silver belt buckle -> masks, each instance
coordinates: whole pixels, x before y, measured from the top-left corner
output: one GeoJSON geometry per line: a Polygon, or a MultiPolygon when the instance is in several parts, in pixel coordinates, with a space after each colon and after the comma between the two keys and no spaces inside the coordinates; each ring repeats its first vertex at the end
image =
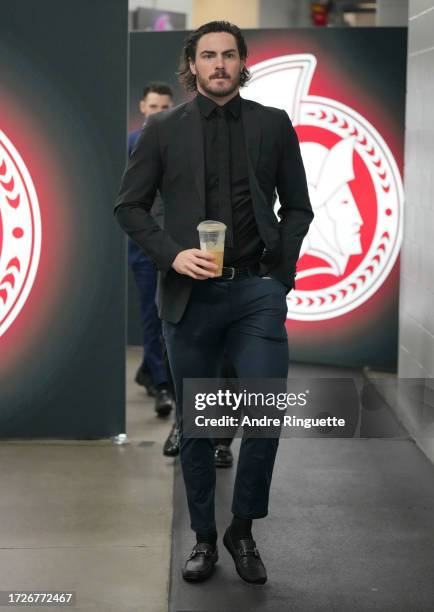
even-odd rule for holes
{"type": "Polygon", "coordinates": [[[229,280],[233,280],[235,276],[235,268],[233,267],[228,267],[232,272],[231,271],[231,276],[227,279],[229,280]]]}

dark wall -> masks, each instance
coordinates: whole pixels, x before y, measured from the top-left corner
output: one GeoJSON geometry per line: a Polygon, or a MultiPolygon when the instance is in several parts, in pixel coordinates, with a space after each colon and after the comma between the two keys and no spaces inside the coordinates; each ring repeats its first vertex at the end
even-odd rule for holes
{"type": "MultiPolygon", "coordinates": [[[[0,338],[0,437],[55,437],[72,438],[105,437],[125,431],[125,277],[126,255],[125,239],[113,216],[113,205],[126,159],[126,143],[128,12],[127,0],[77,0],[60,4],[57,0],[2,2],[0,26],[0,129],[13,144],[26,166],[37,194],[41,223],[41,248],[36,274],[25,303],[0,338]]],[[[9,237],[3,230],[13,212],[0,191],[0,263],[4,265],[9,237]]]]}

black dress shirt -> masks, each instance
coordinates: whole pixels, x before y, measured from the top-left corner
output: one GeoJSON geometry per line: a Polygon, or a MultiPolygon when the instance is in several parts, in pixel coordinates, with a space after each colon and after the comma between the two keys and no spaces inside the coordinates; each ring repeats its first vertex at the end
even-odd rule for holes
{"type": "Polygon", "coordinates": [[[241,113],[241,100],[239,94],[220,107],[209,98],[198,93],[197,99],[202,119],[205,162],[205,181],[206,213],[207,219],[225,222],[227,226],[224,262],[225,266],[243,267],[257,263],[261,257],[264,245],[259,235],[253,209],[248,177],[246,148],[241,113]],[[219,130],[222,130],[222,121],[226,121],[228,138],[223,138],[219,130]],[[226,147],[226,152],[222,151],[222,147],[226,147]]]}

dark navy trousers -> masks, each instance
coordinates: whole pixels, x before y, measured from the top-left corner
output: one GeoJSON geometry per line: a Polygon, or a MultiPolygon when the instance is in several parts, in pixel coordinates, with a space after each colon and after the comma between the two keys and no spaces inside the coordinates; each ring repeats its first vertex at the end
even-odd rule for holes
{"type": "Polygon", "coordinates": [[[155,386],[167,382],[168,378],[166,366],[164,362],[163,351],[164,347],[163,342],[161,321],[158,316],[156,303],[157,271],[154,263],[144,254],[142,250],[130,240],[128,246],[128,261],[133,273],[138,290],[140,300],[144,355],[142,367],[145,366],[149,372],[155,386]]]}
{"type": "MultiPolygon", "coordinates": [[[[179,323],[175,324],[163,321],[163,330],[176,391],[178,419],[181,425],[180,456],[190,515],[191,529],[202,534],[216,532],[214,499],[216,478],[213,440],[208,438],[187,438],[182,435],[183,378],[212,378],[220,376],[224,351],[235,368],[238,378],[287,378],[289,363],[288,343],[285,326],[287,311],[285,286],[275,279],[263,278],[255,275],[237,280],[211,279],[193,282],[193,290],[185,312],[179,323]]],[[[242,438],[232,502],[232,513],[240,517],[255,519],[265,517],[268,512],[269,493],[275,458],[279,442],[278,438],[242,438]]]]}

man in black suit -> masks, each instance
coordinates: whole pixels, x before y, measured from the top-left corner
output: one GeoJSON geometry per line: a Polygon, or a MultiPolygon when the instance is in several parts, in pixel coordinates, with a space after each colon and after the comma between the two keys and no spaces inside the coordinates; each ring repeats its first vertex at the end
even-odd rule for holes
{"type": "MultiPolygon", "coordinates": [[[[302,242],[313,216],[297,137],[286,112],[239,98],[239,90],[248,80],[246,43],[239,28],[226,22],[212,22],[202,26],[188,37],[182,55],[179,76],[187,90],[198,92],[194,100],[149,118],[126,169],[115,208],[119,224],[156,264],[160,272],[158,304],[176,390],[178,416],[182,423],[183,410],[192,410],[191,406],[183,406],[183,378],[218,378],[224,351],[229,355],[239,378],[287,378],[289,359],[285,324],[287,311],[286,294],[293,288],[297,261],[302,242]],[[215,278],[216,265],[213,255],[199,249],[197,224],[206,219],[222,221],[227,225],[223,275],[215,278]],[[149,213],[157,188],[161,192],[165,205],[165,228],[161,229],[149,213]],[[279,222],[273,212],[276,188],[280,199],[279,222]]],[[[233,521],[224,534],[223,542],[233,558],[239,575],[248,582],[263,584],[268,577],[251,533],[252,520],[267,516],[269,491],[279,438],[245,438],[241,444],[232,504],[233,521]]],[[[181,436],[180,453],[192,528],[198,540],[183,569],[185,580],[202,580],[211,575],[217,560],[217,537],[214,506],[215,474],[212,439],[181,436]]]]}

